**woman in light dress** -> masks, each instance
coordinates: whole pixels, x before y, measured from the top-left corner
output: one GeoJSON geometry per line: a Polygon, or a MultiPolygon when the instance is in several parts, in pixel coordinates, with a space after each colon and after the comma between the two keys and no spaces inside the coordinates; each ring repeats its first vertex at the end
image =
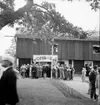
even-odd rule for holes
{"type": "Polygon", "coordinates": [[[95,84],[96,88],[96,92],[98,103],[98,105],[100,105],[100,67],[98,67],[98,74],[97,75],[95,84]]]}
{"type": "Polygon", "coordinates": [[[82,71],[82,78],[81,76],[82,82],[85,82],[86,74],[86,70],[83,66],[82,71]]]}

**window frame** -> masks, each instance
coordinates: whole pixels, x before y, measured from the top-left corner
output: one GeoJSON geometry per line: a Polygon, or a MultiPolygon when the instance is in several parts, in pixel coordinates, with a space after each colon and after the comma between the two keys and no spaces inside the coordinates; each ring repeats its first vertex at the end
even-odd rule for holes
{"type": "Polygon", "coordinates": [[[93,47],[93,54],[100,54],[100,45],[93,45],[92,49],[93,47]],[[99,52],[96,52],[94,51],[94,47],[98,47],[99,48],[99,52]]]}

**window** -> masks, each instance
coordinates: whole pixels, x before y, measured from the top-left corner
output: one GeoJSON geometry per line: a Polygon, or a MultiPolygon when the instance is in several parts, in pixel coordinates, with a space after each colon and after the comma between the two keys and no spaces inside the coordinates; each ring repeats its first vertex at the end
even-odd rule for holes
{"type": "Polygon", "coordinates": [[[93,67],[93,61],[84,61],[84,66],[88,65],[89,67],[93,67]]]}
{"type": "Polygon", "coordinates": [[[69,65],[73,65],[71,66],[74,67],[74,61],[73,60],[69,60],[69,65]]]}
{"type": "Polygon", "coordinates": [[[69,64],[73,65],[72,64],[72,60],[69,60],[69,64]]]}
{"type": "Polygon", "coordinates": [[[54,51],[57,52],[58,52],[58,44],[54,44],[54,51]]]}
{"type": "Polygon", "coordinates": [[[95,54],[100,53],[100,46],[98,45],[93,45],[93,53],[95,54]]]}

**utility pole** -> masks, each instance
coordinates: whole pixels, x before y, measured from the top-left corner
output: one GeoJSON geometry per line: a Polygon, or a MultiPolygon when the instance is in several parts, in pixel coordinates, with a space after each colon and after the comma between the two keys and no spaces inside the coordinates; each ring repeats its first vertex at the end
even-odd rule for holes
{"type": "Polygon", "coordinates": [[[52,75],[53,65],[53,61],[54,49],[54,39],[52,39],[51,50],[52,61],[51,62],[51,78],[52,80],[52,75]]]}

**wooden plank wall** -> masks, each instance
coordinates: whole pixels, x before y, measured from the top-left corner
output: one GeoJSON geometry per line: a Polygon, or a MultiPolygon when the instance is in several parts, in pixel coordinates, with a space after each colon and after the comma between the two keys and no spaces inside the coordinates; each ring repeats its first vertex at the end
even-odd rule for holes
{"type": "Polygon", "coordinates": [[[62,49],[63,51],[62,46],[62,45],[61,41],[56,41],[56,42],[58,45],[58,59],[61,60],[62,60],[62,56],[63,54],[62,49]]]}
{"type": "MultiPolygon", "coordinates": [[[[46,55],[51,54],[51,48],[48,44],[43,42],[44,41],[37,40],[35,41],[37,42],[32,44],[33,50],[32,51],[32,55],[46,55]]],[[[29,44],[29,43],[28,42],[28,44],[29,44]]]]}
{"type": "Polygon", "coordinates": [[[84,41],[80,40],[82,41],[76,40],[65,40],[67,41],[63,40],[59,40],[61,41],[56,41],[58,44],[59,45],[58,50],[59,59],[62,60],[69,60],[67,59],[72,60],[95,60],[100,61],[100,54],[93,54],[93,45],[99,44],[99,42],[95,41],[84,41]]]}
{"type": "MultiPolygon", "coordinates": [[[[84,60],[89,60],[89,42],[84,41],[86,42],[81,42],[83,45],[83,55],[82,55],[84,60]]],[[[91,54],[93,52],[92,50],[91,54]]]]}
{"type": "MultiPolygon", "coordinates": [[[[54,53],[57,54],[58,54],[58,59],[61,60],[94,60],[99,61],[100,59],[100,54],[93,54],[93,45],[95,45],[99,43],[96,41],[81,41],[77,40],[79,41],[75,40],[55,40],[55,41],[58,45],[58,53],[54,53]]],[[[18,39],[17,44],[17,57],[20,58],[32,58],[32,56],[36,54],[36,55],[40,54],[38,55],[50,55],[51,53],[51,46],[49,44],[42,42],[44,41],[37,40],[36,42],[38,43],[33,43],[32,40],[28,39],[18,39]]]]}
{"type": "Polygon", "coordinates": [[[51,54],[51,48],[48,44],[43,42],[39,40],[35,41],[37,42],[35,43],[30,39],[18,39],[17,41],[17,45],[16,54],[18,58],[32,58],[34,54],[35,55],[42,55],[42,54],[46,55],[51,54]]]}
{"type": "MultiPolygon", "coordinates": [[[[63,41],[61,45],[62,46],[62,50],[60,51],[62,56],[61,55],[61,60],[66,60],[68,56],[68,51],[67,53],[68,49],[67,51],[68,45],[66,41],[63,41]]],[[[59,53],[59,48],[58,51],[59,53]]],[[[61,43],[61,42],[60,41],[60,43],[61,43]]]]}
{"type": "Polygon", "coordinates": [[[32,53],[33,49],[31,48],[33,48],[32,45],[32,41],[31,41],[28,39],[23,39],[23,40],[18,38],[17,41],[16,54],[18,58],[32,58],[32,53]]]}
{"type": "Polygon", "coordinates": [[[79,40],[78,44],[76,40],[75,42],[75,48],[74,46],[75,50],[75,58],[74,56],[75,60],[82,60],[83,58],[83,45],[79,40]]]}

